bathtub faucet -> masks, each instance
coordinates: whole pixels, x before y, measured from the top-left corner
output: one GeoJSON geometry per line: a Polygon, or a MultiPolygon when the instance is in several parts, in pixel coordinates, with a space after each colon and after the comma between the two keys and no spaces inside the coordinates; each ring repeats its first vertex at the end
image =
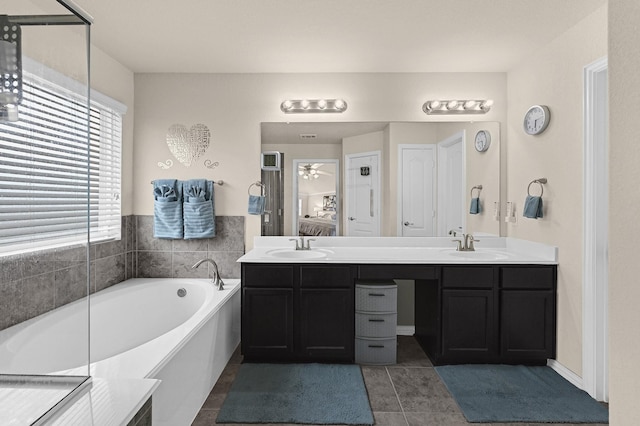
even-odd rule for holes
{"type": "Polygon", "coordinates": [[[192,269],[199,267],[203,263],[208,262],[212,264],[214,269],[213,271],[212,284],[219,290],[224,290],[223,286],[224,284],[220,276],[217,264],[213,259],[209,258],[204,259],[200,260],[192,266],[192,269]]]}

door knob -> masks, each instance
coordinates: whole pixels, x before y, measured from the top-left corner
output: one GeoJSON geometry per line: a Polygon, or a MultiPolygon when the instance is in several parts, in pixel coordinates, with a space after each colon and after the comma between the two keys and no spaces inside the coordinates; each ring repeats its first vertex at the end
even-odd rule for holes
{"type": "Polygon", "coordinates": [[[348,220],[353,221],[357,218],[352,217],[348,217],[348,220]]]}
{"type": "Polygon", "coordinates": [[[414,223],[411,223],[407,221],[405,221],[404,224],[404,226],[407,226],[414,225],[414,223]]]}

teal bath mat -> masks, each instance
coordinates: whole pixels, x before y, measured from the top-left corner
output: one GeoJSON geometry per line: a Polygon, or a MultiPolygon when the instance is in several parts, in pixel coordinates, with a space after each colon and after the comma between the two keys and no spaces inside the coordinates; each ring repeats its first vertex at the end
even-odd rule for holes
{"type": "Polygon", "coordinates": [[[509,422],[572,423],[608,423],[608,410],[585,392],[574,386],[549,367],[535,367],[503,365],[453,365],[436,367],[435,369],[455,399],[469,422],[476,423],[509,422]]]}
{"type": "Polygon", "coordinates": [[[374,421],[360,367],[356,365],[312,364],[247,364],[241,365],[236,377],[215,422],[220,423],[257,423],[324,424],[372,425],[374,421]]]}

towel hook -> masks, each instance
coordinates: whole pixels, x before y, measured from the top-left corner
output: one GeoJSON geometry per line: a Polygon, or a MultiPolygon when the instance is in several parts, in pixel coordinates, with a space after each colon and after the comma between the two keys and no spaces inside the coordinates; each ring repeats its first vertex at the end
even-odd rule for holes
{"type": "Polygon", "coordinates": [[[480,192],[483,188],[483,186],[481,185],[477,185],[472,187],[470,192],[471,196],[471,198],[475,198],[473,196],[473,192],[476,188],[478,191],[478,198],[480,194],[480,192]]]}
{"type": "Polygon", "coordinates": [[[540,197],[542,197],[544,190],[543,184],[546,184],[547,182],[547,178],[538,178],[540,179],[535,179],[528,184],[527,191],[528,195],[531,196],[530,192],[530,188],[532,184],[536,183],[539,184],[541,191],[540,197]]]}
{"type": "Polygon", "coordinates": [[[264,185],[261,181],[257,181],[253,183],[248,187],[248,194],[251,195],[251,188],[254,186],[256,186],[260,188],[260,195],[263,196],[264,196],[265,183],[264,185]]]}

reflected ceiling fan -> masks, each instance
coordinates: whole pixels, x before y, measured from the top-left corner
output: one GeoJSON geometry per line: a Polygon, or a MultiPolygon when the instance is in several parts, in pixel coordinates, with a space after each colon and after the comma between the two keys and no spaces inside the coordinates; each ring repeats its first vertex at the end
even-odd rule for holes
{"type": "Polygon", "coordinates": [[[299,165],[298,170],[298,174],[304,179],[318,179],[322,175],[330,175],[328,173],[318,169],[324,165],[323,163],[313,163],[315,164],[307,163],[309,164],[299,165]]]}

